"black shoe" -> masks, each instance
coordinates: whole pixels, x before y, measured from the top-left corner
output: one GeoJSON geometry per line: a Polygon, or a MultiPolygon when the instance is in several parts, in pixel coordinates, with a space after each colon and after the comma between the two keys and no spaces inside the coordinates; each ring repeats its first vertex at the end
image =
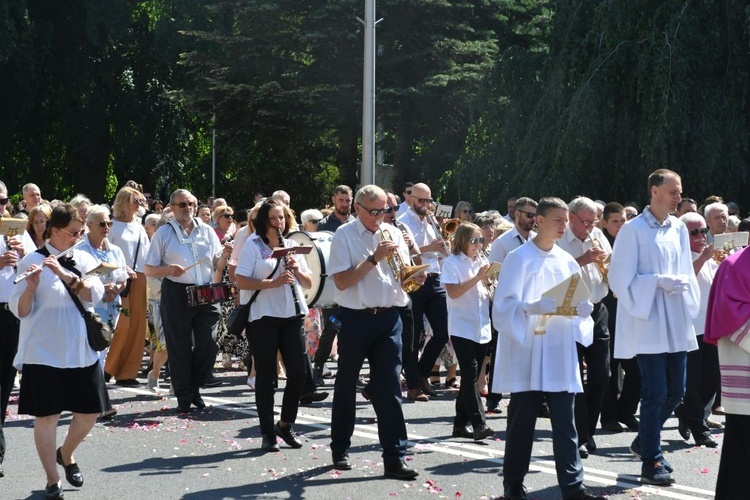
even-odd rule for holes
{"type": "Polygon", "coordinates": [[[384,476],[387,478],[395,478],[401,480],[410,480],[414,479],[418,476],[418,472],[416,470],[408,468],[403,461],[400,461],[389,464],[385,464],[384,469],[384,476]]]}
{"type": "Polygon", "coordinates": [[[211,374],[203,384],[202,387],[207,388],[211,387],[215,387],[223,385],[223,381],[212,374],[211,374]]]}
{"type": "Polygon", "coordinates": [[[436,397],[438,393],[434,391],[429,381],[426,377],[420,376],[419,379],[420,384],[420,388],[424,394],[430,397],[436,397]]]}
{"type": "Polygon", "coordinates": [[[584,445],[589,453],[592,454],[596,453],[597,449],[597,446],[593,436],[589,436],[589,438],[588,442],[584,445]]]}
{"type": "Polygon", "coordinates": [[[262,441],[261,450],[268,452],[276,452],[281,451],[277,443],[276,436],[275,434],[263,434],[262,441]]]}
{"type": "Polygon", "coordinates": [[[79,488],[83,486],[84,482],[83,476],[81,471],[77,463],[73,463],[66,465],[64,464],[61,453],[61,448],[58,448],[56,456],[58,464],[64,467],[66,479],[73,487],[79,488]]]}
{"type": "Polygon", "coordinates": [[[361,390],[361,394],[365,400],[370,401],[372,397],[372,394],[371,396],[369,385],[367,386],[361,390]]]}
{"type": "Polygon", "coordinates": [[[637,437],[634,439],[629,447],[629,449],[633,455],[637,457],[638,459],[642,459],[642,449],[640,441],[639,436],[635,436],[637,437]]]}
{"type": "Polygon", "coordinates": [[[695,439],[695,444],[698,446],[704,446],[708,448],[715,448],[718,446],[718,442],[710,435],[705,435],[695,439]]]}
{"type": "Polygon", "coordinates": [[[109,383],[111,381],[112,377],[112,375],[106,372],[104,374],[105,383],[109,383]]]}
{"type": "Polygon", "coordinates": [[[607,497],[599,495],[596,495],[585,487],[580,490],[573,495],[565,497],[564,496],[564,500],[606,500],[607,497]]]}
{"type": "Polygon", "coordinates": [[[504,492],[503,497],[507,500],[526,500],[527,498],[526,489],[522,483],[516,483],[511,485],[504,487],[504,492]]]}
{"type": "Polygon", "coordinates": [[[691,431],[690,428],[685,420],[679,417],[678,418],[678,432],[682,439],[686,441],[690,439],[691,435],[691,431]]]}
{"type": "Polygon", "coordinates": [[[303,405],[307,405],[315,402],[319,402],[324,400],[328,398],[329,394],[328,392],[313,392],[309,393],[301,395],[299,402],[303,405]]]}
{"type": "Polygon", "coordinates": [[[115,385],[125,387],[136,387],[140,385],[140,381],[139,383],[136,379],[124,379],[122,380],[116,380],[115,385]]]}
{"type": "Polygon", "coordinates": [[[453,426],[452,437],[457,438],[461,438],[472,439],[474,438],[473,431],[466,426],[453,426]]]}
{"type": "Polygon", "coordinates": [[[582,445],[578,447],[579,454],[581,459],[587,459],[589,456],[589,452],[585,446],[586,445],[582,445]]]}
{"type": "Polygon", "coordinates": [[[488,427],[485,423],[481,426],[473,430],[473,439],[476,441],[480,441],[486,438],[493,436],[495,432],[492,428],[488,427]]]}
{"type": "Polygon", "coordinates": [[[4,477],[4,470],[2,466],[2,464],[0,464],[0,478],[4,477]]]}
{"type": "Polygon", "coordinates": [[[63,488],[61,482],[59,482],[54,484],[46,486],[45,491],[45,498],[52,500],[59,500],[64,498],[64,493],[63,488]]]}
{"type": "Polygon", "coordinates": [[[621,419],[618,421],[623,424],[627,427],[629,431],[634,432],[639,432],[640,425],[638,420],[633,416],[621,419]]]}
{"type": "Polygon", "coordinates": [[[314,367],[312,373],[313,382],[315,386],[320,386],[324,385],[323,374],[323,368],[320,368],[314,367]]]}
{"type": "Polygon", "coordinates": [[[486,413],[500,414],[502,411],[499,406],[499,402],[491,401],[488,400],[486,408],[486,413]]]}
{"type": "Polygon", "coordinates": [[[646,484],[657,485],[669,485],[674,483],[674,479],[669,471],[667,471],[662,461],[661,460],[657,460],[652,463],[644,463],[642,466],[641,482],[646,484]]]}
{"type": "Polygon", "coordinates": [[[602,430],[613,433],[622,433],[625,429],[620,423],[616,421],[611,422],[603,423],[601,427],[602,430]]]}
{"type": "Polygon", "coordinates": [[[333,468],[337,470],[352,470],[352,465],[349,458],[348,453],[345,452],[340,454],[334,453],[332,457],[333,463],[333,468]]]}
{"type": "Polygon", "coordinates": [[[179,414],[185,414],[190,413],[194,410],[190,404],[177,404],[179,405],[175,408],[175,412],[179,414]]]}
{"type": "Polygon", "coordinates": [[[549,419],[550,417],[550,413],[549,408],[546,402],[544,403],[543,403],[539,410],[538,414],[538,418],[544,418],[549,419]]]}
{"type": "Polygon", "coordinates": [[[202,398],[199,394],[196,394],[193,399],[192,403],[196,408],[200,409],[204,409],[206,406],[206,404],[202,398]]]}
{"type": "Polygon", "coordinates": [[[274,428],[275,434],[283,439],[286,444],[293,448],[297,449],[302,447],[303,445],[302,441],[299,439],[293,429],[291,424],[284,427],[282,427],[277,423],[274,428]]]}

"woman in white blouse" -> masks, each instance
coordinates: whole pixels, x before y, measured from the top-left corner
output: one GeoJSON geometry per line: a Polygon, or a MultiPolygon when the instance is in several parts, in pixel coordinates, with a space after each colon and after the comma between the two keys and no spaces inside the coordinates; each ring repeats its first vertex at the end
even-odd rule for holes
{"type": "Polygon", "coordinates": [[[136,379],[141,365],[147,328],[147,311],[146,278],[143,272],[145,260],[149,247],[149,239],[140,219],[137,215],[140,207],[145,202],[142,193],[130,187],[124,187],[117,193],[113,206],[113,224],[109,237],[110,243],[119,247],[122,251],[129,269],[130,285],[127,296],[122,298],[122,308],[128,310],[128,315],[121,315],[116,326],[115,334],[106,360],[105,373],[115,378],[118,385],[127,386],[136,386],[140,384],[136,379]]]}
{"type": "Polygon", "coordinates": [[[247,303],[253,293],[258,292],[256,299],[250,306],[249,323],[246,330],[254,358],[256,373],[255,389],[257,409],[263,436],[262,447],[263,451],[279,451],[275,435],[280,436],[290,447],[299,448],[303,445],[290,425],[295,421],[306,375],[305,366],[307,362],[303,337],[304,318],[308,311],[302,288],[311,288],[311,275],[304,258],[289,256],[287,262],[271,257],[274,248],[299,246],[293,240],[283,239],[281,235],[288,232],[289,224],[293,219],[279,202],[270,199],[261,206],[254,221],[256,232],[248,240],[241,252],[235,274],[237,283],[242,292],[241,303],[247,303]],[[274,426],[274,385],[276,377],[276,354],[280,350],[287,374],[280,419],[274,426]]]}
{"type": "Polygon", "coordinates": [[[104,288],[98,277],[86,275],[99,264],[88,254],[78,249],[70,250],[72,260],[55,257],[59,253],[72,247],[84,233],[83,225],[73,205],[65,204],[53,208],[46,235],[48,241],[43,248],[26,256],[19,264],[19,269],[37,271],[14,287],[8,306],[20,320],[20,339],[14,366],[23,372],[19,403],[19,413],[34,415],[34,437],[36,448],[46,474],[46,498],[62,498],[63,494],[57,464],[64,466],[67,481],[75,487],[83,486],[83,476],[73,457],[73,453],[95,424],[98,414],[108,409],[110,405],[97,353],[88,344],[85,323],[69,292],[76,294],[84,307],[90,310],[103,298],[104,288]],[[57,448],[56,441],[58,420],[62,411],[72,411],[73,415],[66,437],[61,447],[57,448]]]}
{"type": "Polygon", "coordinates": [[[474,224],[465,222],[460,224],[454,235],[452,254],[443,261],[441,284],[447,292],[448,329],[462,375],[462,381],[456,402],[456,415],[454,419],[453,436],[481,440],[493,435],[494,431],[486,425],[486,420],[477,384],[479,371],[484,360],[491,335],[489,312],[490,295],[485,280],[489,265],[481,256],[484,240],[481,228],[474,224]],[[473,430],[468,429],[470,423],[473,430]]]}

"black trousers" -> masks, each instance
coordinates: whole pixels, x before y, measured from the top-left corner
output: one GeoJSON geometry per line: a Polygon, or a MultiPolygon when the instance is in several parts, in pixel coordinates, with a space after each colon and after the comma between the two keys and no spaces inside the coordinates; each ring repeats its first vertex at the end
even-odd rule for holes
{"type": "Polygon", "coordinates": [[[583,393],[578,393],[575,398],[575,420],[580,445],[587,443],[594,434],[601,410],[602,401],[610,380],[610,343],[608,327],[608,311],[603,302],[596,303],[591,315],[594,322],[594,339],[591,345],[587,347],[577,344],[579,363],[579,369],[583,381],[583,360],[586,364],[586,380],[583,393]]]}
{"type": "Polygon", "coordinates": [[[477,384],[479,372],[487,351],[487,344],[481,344],[465,338],[454,336],[450,336],[455,351],[461,375],[461,383],[455,406],[456,414],[454,420],[454,427],[463,427],[469,423],[476,429],[485,424],[485,415],[477,384]]]}
{"type": "Polygon", "coordinates": [[[13,360],[17,351],[19,335],[19,320],[9,311],[5,309],[6,304],[2,304],[0,311],[0,425],[0,465],[4,461],[6,445],[4,434],[3,425],[5,421],[6,413],[16,374],[16,370],[13,366],[13,360]]]}
{"type": "Polygon", "coordinates": [[[323,328],[314,358],[314,367],[322,369],[331,354],[333,343],[338,332],[338,326],[334,325],[331,320],[332,316],[336,318],[338,314],[338,307],[331,308],[323,308],[322,310],[323,328]]]}
{"type": "Polygon", "coordinates": [[[283,318],[264,317],[248,324],[249,336],[252,340],[254,351],[256,372],[255,397],[262,434],[274,435],[274,397],[277,372],[277,352],[280,352],[287,374],[287,379],[282,402],[281,420],[290,423],[295,422],[306,376],[306,365],[309,366],[304,341],[304,317],[283,318]]]}
{"type": "Polygon", "coordinates": [[[744,500],[750,487],[750,416],[726,413],[726,417],[723,442],[715,495],[715,500],[744,500]]]}
{"type": "Polygon", "coordinates": [[[683,401],[675,410],[675,415],[686,423],[689,427],[693,436],[697,438],[710,435],[711,431],[707,425],[705,418],[706,407],[710,405],[716,396],[717,388],[720,384],[720,373],[717,346],[703,343],[703,335],[697,337],[699,349],[687,353],[686,380],[686,387],[683,401]]]}
{"type": "Polygon", "coordinates": [[[180,406],[189,406],[199,394],[199,389],[211,373],[218,353],[218,347],[214,339],[220,316],[220,304],[213,304],[191,307],[187,305],[186,289],[187,285],[174,282],[166,278],[162,280],[160,308],[169,357],[169,362],[172,385],[180,406]]]}
{"type": "Polygon", "coordinates": [[[404,359],[404,370],[408,389],[420,388],[419,377],[429,377],[433,367],[449,337],[447,326],[447,311],[446,292],[440,285],[439,277],[428,277],[423,286],[411,294],[414,333],[412,341],[412,349],[404,359]],[[421,356],[418,360],[419,344],[424,334],[424,319],[425,315],[429,322],[433,335],[424,347],[421,356]]]}

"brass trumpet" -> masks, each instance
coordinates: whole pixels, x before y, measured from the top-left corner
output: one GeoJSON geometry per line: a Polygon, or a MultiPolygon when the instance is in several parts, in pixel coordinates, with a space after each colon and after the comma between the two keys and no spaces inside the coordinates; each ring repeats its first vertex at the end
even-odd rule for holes
{"type": "Polygon", "coordinates": [[[457,229],[461,222],[461,220],[456,218],[451,219],[443,220],[441,231],[443,238],[447,240],[452,239],[453,235],[457,229]]]}
{"type": "MultiPolygon", "coordinates": [[[[398,249],[397,249],[387,256],[386,260],[393,273],[395,280],[400,283],[403,290],[407,293],[412,293],[419,289],[421,285],[416,282],[416,276],[430,266],[426,265],[412,266],[405,263],[398,249]]],[[[381,237],[381,241],[395,241],[389,231],[380,226],[381,237]]]]}
{"type": "MultiPolygon", "coordinates": [[[[604,283],[609,287],[608,276],[608,271],[611,260],[611,253],[607,254],[606,258],[600,260],[596,260],[595,263],[599,272],[602,277],[604,283]]],[[[602,249],[601,243],[590,235],[589,236],[592,242],[592,246],[597,248],[602,249]]]]}

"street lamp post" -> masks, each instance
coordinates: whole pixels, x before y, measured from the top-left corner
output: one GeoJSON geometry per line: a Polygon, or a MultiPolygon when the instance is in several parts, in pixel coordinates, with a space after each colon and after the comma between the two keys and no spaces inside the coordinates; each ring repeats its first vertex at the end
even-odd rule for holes
{"type": "Polygon", "coordinates": [[[360,175],[360,185],[374,184],[375,180],[375,25],[381,21],[375,21],[375,0],[365,0],[365,19],[360,21],[365,25],[364,44],[363,98],[362,150],[362,157],[360,175]]]}

